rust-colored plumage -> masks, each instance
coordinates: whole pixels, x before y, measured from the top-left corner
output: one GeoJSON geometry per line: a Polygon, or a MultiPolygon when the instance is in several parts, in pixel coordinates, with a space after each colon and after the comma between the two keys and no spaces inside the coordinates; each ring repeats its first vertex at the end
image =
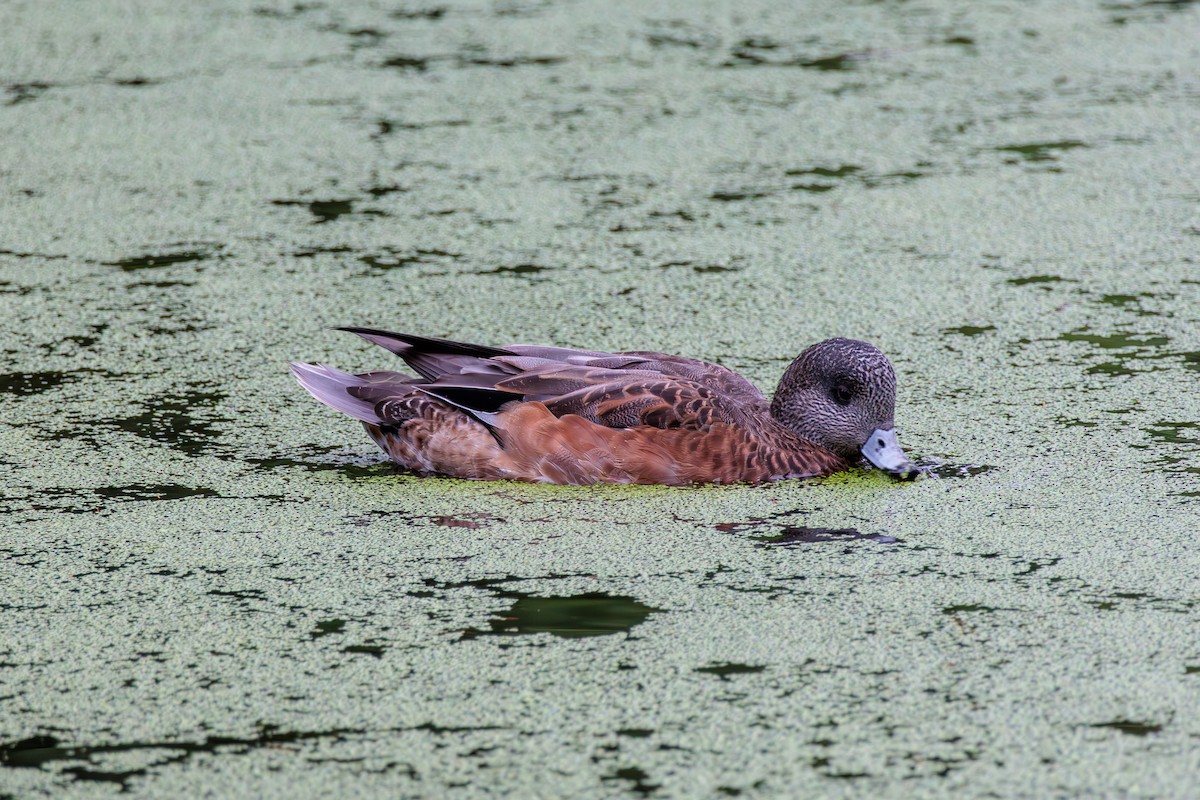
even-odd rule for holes
{"type": "Polygon", "coordinates": [[[866,343],[842,339],[828,340],[804,351],[784,376],[773,405],[743,377],[717,364],[652,352],[612,353],[523,345],[496,348],[364,328],[344,328],[399,355],[421,378],[389,371],[352,375],[324,366],[293,363],[292,373],[316,399],[363,422],[372,438],[397,463],[414,471],[475,479],[512,479],[569,484],[620,483],[670,484],[754,482],[824,475],[846,468],[876,433],[893,441],[894,374],[884,355],[866,343]]]}

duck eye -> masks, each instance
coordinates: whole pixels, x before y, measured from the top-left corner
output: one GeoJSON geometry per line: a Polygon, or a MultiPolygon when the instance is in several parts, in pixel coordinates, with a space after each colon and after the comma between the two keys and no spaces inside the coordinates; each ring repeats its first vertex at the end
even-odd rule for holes
{"type": "Polygon", "coordinates": [[[837,404],[845,406],[850,404],[853,394],[850,388],[844,384],[836,384],[831,395],[837,404]]]}

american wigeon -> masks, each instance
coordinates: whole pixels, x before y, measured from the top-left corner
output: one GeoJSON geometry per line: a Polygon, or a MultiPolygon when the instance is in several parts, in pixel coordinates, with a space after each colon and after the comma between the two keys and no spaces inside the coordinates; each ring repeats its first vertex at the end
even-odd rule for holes
{"type": "Polygon", "coordinates": [[[568,484],[619,483],[667,484],[756,482],[825,475],[845,469],[864,456],[877,467],[904,478],[919,473],[898,445],[894,428],[895,372],[885,355],[869,343],[847,339],[829,339],[805,349],[787,368],[770,403],[748,380],[717,364],[655,352],[613,353],[527,345],[492,347],[357,327],[343,328],[400,356],[421,378],[387,370],[353,375],[322,365],[292,363],[290,370],[303,387],[322,403],[363,422],[372,439],[397,463],[410,470],[474,479],[512,479],[568,484]]]}

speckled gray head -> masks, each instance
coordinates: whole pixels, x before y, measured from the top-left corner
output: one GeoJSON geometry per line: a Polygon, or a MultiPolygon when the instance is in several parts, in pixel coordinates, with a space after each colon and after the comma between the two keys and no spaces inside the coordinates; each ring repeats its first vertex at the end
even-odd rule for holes
{"type": "Polygon", "coordinates": [[[857,340],[834,338],[810,346],[798,356],[784,373],[772,402],[772,416],[801,436],[834,452],[854,464],[862,455],[875,466],[901,478],[914,478],[920,471],[905,455],[897,440],[894,425],[896,382],[894,369],[884,354],[871,344],[857,340]]]}

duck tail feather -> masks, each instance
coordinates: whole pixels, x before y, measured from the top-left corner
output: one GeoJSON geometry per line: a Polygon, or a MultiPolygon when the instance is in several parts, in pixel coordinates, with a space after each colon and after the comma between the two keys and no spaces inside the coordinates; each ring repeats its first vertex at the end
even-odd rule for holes
{"type": "Polygon", "coordinates": [[[301,386],[320,402],[351,417],[370,424],[380,424],[382,421],[375,411],[374,404],[355,397],[348,392],[349,388],[367,385],[369,381],[325,365],[316,365],[299,362],[290,362],[290,371],[301,386]]]}

